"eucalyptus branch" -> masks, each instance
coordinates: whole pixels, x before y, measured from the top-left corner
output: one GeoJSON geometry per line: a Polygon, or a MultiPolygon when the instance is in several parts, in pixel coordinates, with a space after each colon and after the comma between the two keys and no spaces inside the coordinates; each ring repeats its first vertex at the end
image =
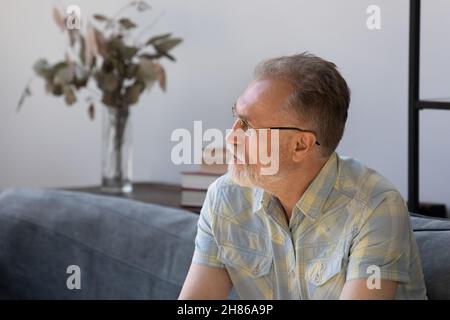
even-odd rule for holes
{"type": "MultiPolygon", "coordinates": [[[[183,41],[179,38],[172,38],[170,33],[155,35],[144,43],[137,46],[136,42],[159,22],[166,12],[162,12],[148,25],[137,33],[134,45],[126,41],[130,32],[138,27],[130,18],[118,18],[128,9],[134,5],[138,12],[147,11],[150,7],[145,1],[133,1],[123,6],[110,18],[101,14],[94,14],[92,18],[107,25],[103,25],[103,32],[95,27],[91,28],[86,25],[91,20],[87,17],[81,30],[68,30],[65,24],[67,18],[59,9],[53,8],[53,18],[57,26],[62,30],[67,37],[64,41],[68,47],[65,52],[65,57],[55,63],[50,63],[45,59],[39,59],[33,66],[34,72],[44,80],[47,93],[64,98],[66,104],[71,105],[84,96],[83,89],[90,95],[100,100],[103,105],[116,109],[127,109],[138,102],[145,89],[150,89],[156,81],[162,90],[166,90],[167,80],[165,70],[158,60],[165,58],[175,61],[170,51],[183,41]],[[91,82],[95,82],[97,86],[96,90],[90,86],[91,82]],[[144,51],[152,47],[155,52],[149,53],[144,51]],[[109,26],[114,26],[113,30],[107,30],[109,26]]],[[[19,110],[26,97],[31,94],[29,82],[22,93],[17,110],[19,110]]]]}
{"type": "Polygon", "coordinates": [[[20,97],[16,108],[16,112],[19,112],[26,98],[26,97],[31,96],[32,93],[31,92],[30,86],[35,77],[33,75],[27,82],[26,86],[24,88],[20,97]]]}

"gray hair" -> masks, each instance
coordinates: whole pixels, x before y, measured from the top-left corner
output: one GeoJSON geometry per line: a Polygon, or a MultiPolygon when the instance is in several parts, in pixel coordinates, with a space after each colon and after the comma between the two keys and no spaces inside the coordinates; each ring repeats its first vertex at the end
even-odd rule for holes
{"type": "Polygon", "coordinates": [[[287,98],[286,103],[289,112],[294,111],[298,120],[312,127],[306,128],[317,132],[317,139],[321,145],[323,155],[330,155],[337,147],[343,135],[350,101],[350,90],[346,82],[339,72],[335,64],[309,53],[305,52],[297,55],[273,58],[262,62],[255,68],[255,79],[286,79],[293,89],[292,94],[287,98]]]}

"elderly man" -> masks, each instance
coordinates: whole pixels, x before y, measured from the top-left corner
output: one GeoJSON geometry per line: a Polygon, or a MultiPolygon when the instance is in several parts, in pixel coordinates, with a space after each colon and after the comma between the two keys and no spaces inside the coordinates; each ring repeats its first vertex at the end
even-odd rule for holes
{"type": "Polygon", "coordinates": [[[210,185],[199,219],[193,259],[179,299],[226,299],[233,287],[240,299],[425,299],[426,295],[419,253],[412,231],[407,208],[400,194],[387,179],[354,159],[340,156],[335,151],[343,135],[350,99],[349,88],[334,64],[311,54],[304,54],[275,58],[262,63],[256,68],[255,79],[232,108],[237,118],[232,130],[244,132],[244,140],[230,133],[227,142],[235,153],[235,163],[229,165],[229,172],[210,185]],[[250,154],[258,148],[274,151],[273,142],[263,144],[256,132],[263,129],[270,135],[278,134],[277,142],[279,169],[273,174],[261,175],[261,169],[268,164],[249,162],[250,154]],[[245,144],[242,154],[236,151],[241,144],[245,144]],[[248,142],[258,139],[256,146],[248,142]]]}

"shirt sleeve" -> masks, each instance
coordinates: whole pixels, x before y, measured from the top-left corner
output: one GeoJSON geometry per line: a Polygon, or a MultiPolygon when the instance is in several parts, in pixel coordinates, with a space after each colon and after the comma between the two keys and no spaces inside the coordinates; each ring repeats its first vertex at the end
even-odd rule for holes
{"type": "Polygon", "coordinates": [[[354,239],[351,247],[346,279],[369,278],[379,270],[380,280],[388,280],[400,282],[409,282],[410,279],[409,274],[411,255],[412,242],[414,239],[412,235],[409,214],[406,204],[401,195],[396,192],[389,192],[384,197],[382,201],[373,209],[369,208],[368,217],[362,224],[359,231],[354,239]]]}
{"type": "Polygon", "coordinates": [[[205,201],[201,210],[197,226],[197,232],[195,240],[195,248],[192,260],[193,263],[219,268],[225,268],[225,266],[218,258],[218,246],[213,234],[211,224],[212,212],[214,200],[213,197],[213,192],[214,184],[208,189],[205,201]]]}

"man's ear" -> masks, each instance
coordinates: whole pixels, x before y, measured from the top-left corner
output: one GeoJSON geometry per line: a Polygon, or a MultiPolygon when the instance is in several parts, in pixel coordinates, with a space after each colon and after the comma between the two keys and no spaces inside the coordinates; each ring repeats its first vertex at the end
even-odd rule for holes
{"type": "Polygon", "coordinates": [[[312,150],[315,144],[315,138],[313,134],[306,132],[302,132],[297,134],[297,136],[294,140],[292,158],[294,162],[301,162],[312,150]]]}

